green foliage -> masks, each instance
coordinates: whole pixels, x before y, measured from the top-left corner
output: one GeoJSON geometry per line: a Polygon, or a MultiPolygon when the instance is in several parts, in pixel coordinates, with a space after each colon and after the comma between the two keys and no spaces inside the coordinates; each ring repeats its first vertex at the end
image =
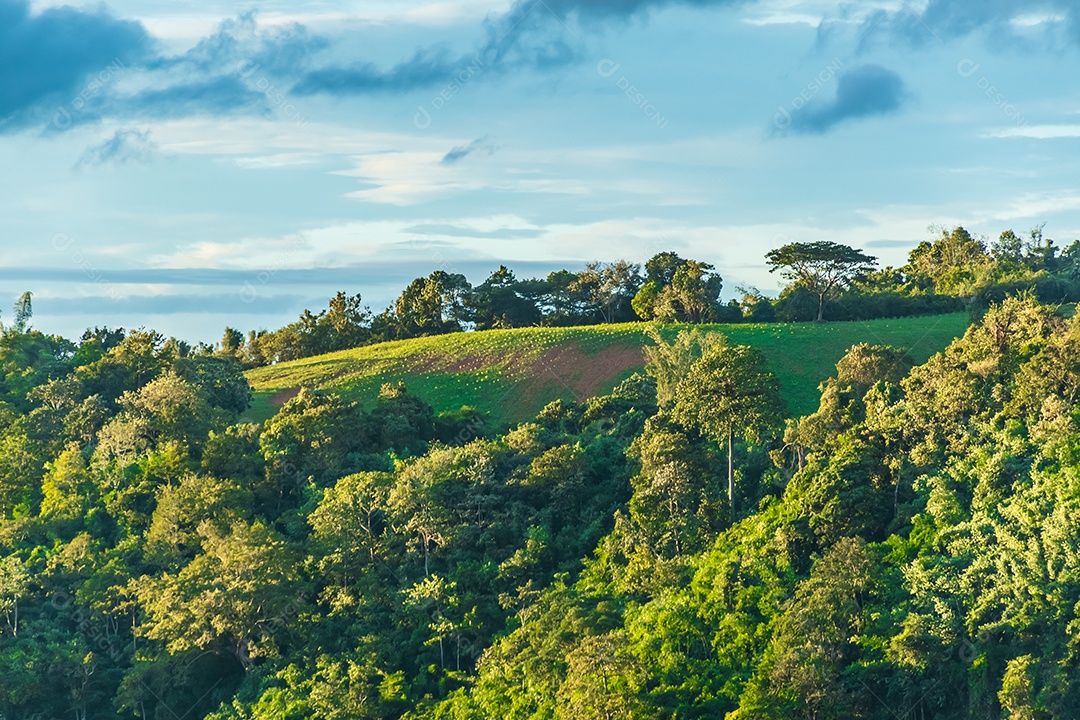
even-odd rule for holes
{"type": "Polygon", "coordinates": [[[828,241],[819,241],[807,243],[791,243],[769,251],[765,256],[771,272],[779,270],[787,278],[797,283],[817,298],[817,321],[822,320],[826,298],[836,289],[850,284],[854,279],[870,270],[876,263],[876,259],[854,248],[828,241]]]}
{"type": "Polygon", "coordinates": [[[328,308],[316,314],[306,309],[297,321],[270,333],[251,333],[245,346],[241,348],[235,347],[235,338],[227,331],[219,353],[235,357],[240,356],[246,366],[257,366],[272,362],[286,361],[358,346],[371,338],[371,313],[360,305],[361,295],[350,296],[343,292],[339,292],[328,302],[328,308]]]}
{"type": "Polygon", "coordinates": [[[785,411],[778,381],[768,369],[764,355],[751,347],[722,345],[708,349],[692,366],[676,388],[672,417],[687,427],[694,427],[718,443],[726,441],[728,457],[728,497],[734,515],[734,439],[736,435],[749,442],[764,444],[779,428],[785,411]]]}
{"type": "Polygon", "coordinates": [[[747,346],[731,346],[719,345],[711,348],[694,363],[676,389],[673,417],[682,423],[700,428],[704,433],[717,440],[725,438],[732,428],[737,428],[740,436],[754,442],[763,442],[785,414],[778,381],[768,369],[765,357],[761,352],[747,346]]]}
{"type": "Polygon", "coordinates": [[[646,372],[655,380],[657,403],[664,408],[669,407],[674,401],[677,386],[690,371],[691,367],[708,351],[726,344],[726,338],[720,334],[704,334],[697,329],[689,330],[680,330],[674,341],[667,343],[656,326],[648,326],[644,333],[654,344],[645,346],[646,372]]]}
{"type": "MultiPolygon", "coordinates": [[[[326,388],[302,390],[266,422],[239,424],[218,393],[230,386],[243,393],[230,357],[195,354],[150,332],[91,336],[53,372],[32,371],[23,404],[0,403],[0,713],[4,717],[194,717],[221,720],[299,718],[756,718],[1067,718],[1080,703],[1076,638],[1080,608],[1080,321],[1028,293],[990,307],[978,323],[931,358],[914,343],[930,326],[909,320],[894,349],[843,325],[726,327],[722,344],[679,328],[654,328],[648,372],[618,378],[608,395],[552,398],[527,420],[507,428],[481,423],[470,411],[440,418],[418,389],[392,381],[370,388],[365,403],[326,388]],[[782,441],[785,363],[810,364],[816,351],[835,369],[804,416],[791,418],[782,441]],[[737,458],[738,515],[730,513],[722,486],[728,458],[737,458]],[[820,352],[828,339],[847,351],[820,352]]],[[[536,330],[485,334],[480,347],[496,355],[569,338],[597,355],[613,340],[579,331],[536,330]]],[[[665,259],[645,271],[670,281],[683,266],[665,259]]],[[[447,354],[477,349],[449,335],[438,339],[447,354]]],[[[403,343],[385,350],[388,363],[409,362],[403,343]]],[[[332,355],[318,372],[339,373],[332,355]]]]}
{"type": "Polygon", "coordinates": [[[160,641],[169,654],[180,654],[196,649],[231,653],[246,670],[258,659],[277,654],[272,628],[275,618],[282,617],[303,592],[292,549],[277,534],[260,523],[249,525],[238,521],[224,533],[205,522],[199,526],[203,551],[177,573],[139,581],[135,592],[148,617],[140,633],[149,639],[160,641]]]}
{"type": "Polygon", "coordinates": [[[643,320],[648,321],[653,320],[656,316],[656,307],[662,287],[654,280],[650,280],[642,286],[634,297],[631,303],[633,309],[638,317],[643,320]]]}

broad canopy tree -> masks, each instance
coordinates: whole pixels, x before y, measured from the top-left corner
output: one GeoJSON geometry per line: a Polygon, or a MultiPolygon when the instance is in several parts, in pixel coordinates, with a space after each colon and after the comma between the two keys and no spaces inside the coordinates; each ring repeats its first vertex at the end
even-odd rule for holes
{"type": "Polygon", "coordinates": [[[846,286],[855,278],[873,268],[877,263],[877,259],[854,248],[829,241],[819,241],[808,243],[791,243],[770,251],[765,256],[771,272],[779,270],[784,277],[800,284],[819,298],[817,320],[821,322],[826,299],[836,288],[846,286]]]}
{"type": "Polygon", "coordinates": [[[720,442],[726,438],[728,450],[728,486],[729,502],[734,506],[734,475],[733,444],[736,433],[750,442],[760,442],[781,425],[784,413],[784,404],[777,379],[767,368],[764,354],[751,347],[722,345],[709,350],[691,368],[689,373],[676,389],[673,418],[680,423],[699,427],[704,434],[720,442]]]}

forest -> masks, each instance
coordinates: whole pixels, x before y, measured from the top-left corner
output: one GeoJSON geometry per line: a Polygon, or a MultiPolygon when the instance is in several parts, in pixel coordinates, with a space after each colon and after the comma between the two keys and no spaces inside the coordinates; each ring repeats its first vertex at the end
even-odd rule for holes
{"type": "MultiPolygon", "coordinates": [[[[1080,249],[1005,233],[990,248],[958,228],[916,248],[904,269],[872,270],[872,258],[842,246],[790,246],[768,259],[791,283],[764,313],[768,319],[836,319],[871,295],[901,316],[932,307],[968,308],[973,322],[948,348],[919,365],[902,349],[865,342],[851,347],[821,386],[817,411],[794,418],[762,353],[695,326],[719,312],[687,289],[721,284],[688,264],[620,295],[641,318],[680,326],[670,341],[654,332],[644,346],[647,367],[597,397],[551,403],[528,422],[500,428],[470,409],[439,414],[406,386],[388,384],[365,406],[325,390],[302,390],[263,424],[245,420],[251,392],[243,367],[288,358],[280,349],[252,358],[267,336],[317,338],[307,350],[374,341],[377,323],[350,301],[263,336],[227,332],[219,347],[195,347],[149,330],[89,329],[77,343],[34,330],[28,294],[0,335],[0,719],[121,718],[244,720],[396,718],[405,720],[588,719],[1069,718],[1080,698],[1080,320],[1071,304],[1080,249]],[[818,275],[823,255],[839,275],[818,275]]],[[[496,307],[516,308],[525,294],[513,284],[496,307]]],[[[474,314],[451,329],[482,331],[488,321],[474,314]]],[[[402,325],[408,301],[383,315],[402,325]]],[[[443,303],[425,282],[413,295],[443,303]]]]}

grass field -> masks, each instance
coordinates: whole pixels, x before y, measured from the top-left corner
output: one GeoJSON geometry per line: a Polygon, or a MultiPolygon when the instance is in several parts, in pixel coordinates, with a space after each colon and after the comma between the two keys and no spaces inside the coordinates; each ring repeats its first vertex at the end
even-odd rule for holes
{"type": "MultiPolygon", "coordinates": [[[[382,383],[404,381],[411,392],[428,401],[439,413],[468,405],[488,414],[496,426],[530,419],[546,404],[557,398],[580,400],[610,391],[618,382],[643,368],[644,323],[566,328],[530,328],[455,334],[384,343],[256,369],[246,373],[256,392],[248,418],[257,422],[269,417],[302,387],[329,389],[370,408],[382,383]]],[[[702,325],[700,330],[725,334],[731,344],[745,344],[761,349],[778,377],[791,415],[803,415],[817,408],[819,383],[834,373],[836,362],[854,343],[865,342],[904,348],[921,363],[964,332],[967,324],[966,313],[939,316],[838,323],[702,325]]],[[[660,328],[665,338],[674,336],[682,326],[670,325],[660,328]]]]}

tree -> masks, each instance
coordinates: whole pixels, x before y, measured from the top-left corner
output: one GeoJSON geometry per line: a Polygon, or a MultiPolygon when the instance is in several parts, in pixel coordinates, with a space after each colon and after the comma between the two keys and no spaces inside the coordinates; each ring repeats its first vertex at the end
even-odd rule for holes
{"type": "Polygon", "coordinates": [[[298,320],[272,332],[250,333],[246,346],[237,351],[247,366],[257,366],[270,362],[280,362],[355,347],[369,341],[372,336],[372,321],[370,311],[361,305],[362,299],[359,294],[350,296],[339,290],[329,301],[328,308],[316,314],[305,308],[298,320]]]}
{"type": "Polygon", "coordinates": [[[541,292],[539,293],[541,308],[545,324],[557,326],[578,325],[583,323],[589,307],[588,291],[579,284],[579,274],[564,269],[550,273],[540,284],[541,292]]]}
{"type": "Polygon", "coordinates": [[[247,670],[255,658],[275,654],[273,633],[281,624],[290,622],[303,595],[298,573],[298,562],[290,546],[275,532],[258,522],[250,526],[238,521],[224,537],[206,523],[199,527],[204,536],[202,553],[178,573],[138,583],[136,594],[149,619],[142,630],[148,638],[162,641],[170,653],[180,653],[195,649],[228,649],[247,670]]]}
{"type": "Polygon", "coordinates": [[[198,529],[205,531],[212,526],[216,535],[226,535],[232,522],[244,519],[251,505],[251,493],[234,482],[196,474],[187,474],[175,485],[162,486],[156,491],[155,506],[149,527],[144,536],[146,557],[170,567],[182,560],[185,564],[193,558],[200,545],[198,529]]]}
{"type": "Polygon", "coordinates": [[[722,277],[712,272],[712,264],[691,260],[687,260],[674,272],[669,291],[682,310],[685,320],[689,322],[703,322],[713,318],[722,288],[722,277]]]}
{"type": "Polygon", "coordinates": [[[19,624],[19,599],[25,595],[30,583],[30,574],[18,556],[10,555],[0,560],[0,613],[3,613],[6,619],[6,623],[14,636],[18,636],[19,624]]]}
{"type": "Polygon", "coordinates": [[[85,515],[91,498],[92,483],[87,470],[85,459],[77,443],[69,443],[57,458],[45,466],[47,471],[42,484],[42,492],[43,496],[40,509],[40,516],[52,523],[80,523],[85,515]]]}
{"type": "Polygon", "coordinates": [[[784,277],[800,284],[816,295],[819,299],[817,321],[822,320],[825,300],[835,288],[846,286],[859,275],[868,271],[877,263],[876,258],[865,255],[862,251],[829,241],[819,241],[808,243],[792,243],[770,251],[765,256],[771,272],[779,270],[784,277]]]}
{"type": "Polygon", "coordinates": [[[319,315],[319,325],[331,335],[327,351],[348,349],[363,344],[370,336],[371,311],[361,305],[362,299],[360,293],[350,296],[340,290],[329,301],[328,308],[319,315]]]}
{"type": "Polygon", "coordinates": [[[1013,230],[1009,229],[1001,233],[998,239],[994,244],[992,248],[992,255],[995,261],[1000,262],[1008,262],[1018,264],[1023,261],[1023,242],[1021,238],[1015,234],[1013,230]]]}
{"type": "Polygon", "coordinates": [[[505,266],[501,266],[467,296],[467,304],[471,314],[471,319],[477,330],[500,328],[524,327],[539,324],[542,319],[542,315],[535,297],[530,297],[528,283],[517,279],[512,271],[505,266]]]}
{"type": "Polygon", "coordinates": [[[743,293],[740,305],[745,321],[752,323],[764,323],[776,321],[776,314],[773,303],[756,288],[752,286],[741,286],[736,289],[743,293]]]}
{"type": "Polygon", "coordinates": [[[137,391],[127,391],[118,401],[128,416],[144,420],[150,429],[150,436],[157,440],[173,439],[180,440],[192,445],[201,441],[209,428],[212,418],[209,404],[199,388],[173,372],[168,372],[148,383],[137,391]]]}
{"type": "Polygon", "coordinates": [[[598,310],[605,324],[615,322],[628,315],[626,311],[641,286],[640,266],[622,260],[612,263],[590,262],[569,288],[587,294],[591,305],[598,310]]]}
{"type": "Polygon", "coordinates": [[[642,286],[631,302],[632,307],[635,312],[641,319],[646,321],[654,319],[655,315],[655,309],[658,298],[662,289],[660,285],[655,281],[650,280],[642,286]]]}
{"type": "Polygon", "coordinates": [[[709,351],[692,366],[689,373],[676,389],[672,415],[679,423],[700,427],[704,433],[719,442],[726,437],[728,449],[728,489],[729,501],[734,513],[734,479],[733,442],[737,430],[744,439],[759,442],[781,425],[784,409],[777,379],[767,368],[764,354],[748,346],[720,346],[709,351]]]}
{"type": "Polygon", "coordinates": [[[645,263],[645,269],[648,280],[656,283],[660,288],[671,285],[675,274],[679,267],[688,262],[673,252],[662,252],[655,255],[645,263]]]}
{"type": "Polygon", "coordinates": [[[326,483],[348,473],[351,463],[350,455],[363,445],[365,431],[362,414],[355,403],[345,403],[338,395],[305,390],[286,403],[278,413],[266,423],[264,431],[259,438],[259,446],[266,464],[267,490],[276,493],[277,513],[282,510],[281,503],[295,498],[310,478],[317,484],[326,483]]]}
{"type": "Polygon", "coordinates": [[[207,355],[179,359],[174,367],[177,374],[201,392],[210,405],[236,415],[246,410],[250,403],[252,392],[241,366],[234,357],[224,357],[207,355]]]}
{"type": "Polygon", "coordinates": [[[630,302],[632,309],[641,319],[663,322],[702,322],[716,319],[720,311],[719,298],[723,283],[722,278],[712,271],[714,266],[705,262],[683,259],[673,253],[662,253],[655,256],[646,263],[648,281],[638,289],[630,302]]]}
{"type": "Polygon", "coordinates": [[[464,299],[472,291],[471,286],[463,275],[437,270],[426,278],[417,278],[406,288],[396,301],[394,309],[402,337],[410,337],[458,331],[462,329],[461,321],[464,317],[464,299]]]}
{"type": "Polygon", "coordinates": [[[865,542],[858,538],[843,538],[827,550],[815,564],[809,577],[798,585],[784,612],[777,620],[772,642],[773,660],[765,693],[794,700],[791,717],[810,719],[824,717],[853,717],[855,713],[844,712],[846,704],[856,702],[856,696],[840,682],[843,670],[857,652],[855,642],[859,634],[864,631],[866,622],[863,609],[873,581],[874,564],[865,542]]]}
{"type": "Polygon", "coordinates": [[[373,564],[380,549],[383,518],[387,510],[387,501],[392,480],[388,473],[366,472],[346,476],[338,480],[336,484],[326,489],[320,502],[308,517],[308,523],[312,527],[314,544],[321,552],[319,568],[322,573],[333,578],[342,586],[347,586],[359,576],[364,566],[373,564]]]}
{"type": "MultiPolygon", "coordinates": [[[[716,531],[720,530],[724,504],[723,493],[710,482],[711,456],[697,434],[689,434],[662,414],[649,419],[643,433],[631,444],[628,454],[640,464],[640,471],[630,480],[634,491],[629,507],[633,528],[644,537],[646,543],[634,542],[635,546],[646,545],[650,554],[660,558],[676,558],[682,554],[698,552],[715,538],[716,531]]],[[[656,572],[654,565],[649,571],[656,572]]]]}
{"type": "Polygon", "coordinates": [[[697,329],[680,331],[673,342],[669,343],[663,339],[656,327],[646,327],[645,333],[654,344],[644,346],[647,374],[655,380],[657,404],[662,408],[666,408],[674,401],[676,389],[679,383],[689,372],[694,363],[711,349],[726,345],[726,340],[723,335],[716,333],[703,334],[697,329]]]}
{"type": "Polygon", "coordinates": [[[628,648],[629,642],[624,633],[613,631],[601,635],[584,637],[575,645],[566,658],[567,668],[566,679],[559,693],[560,713],[556,716],[561,719],[590,720],[606,720],[639,717],[640,692],[631,679],[638,666],[628,648]]]}
{"type": "Polygon", "coordinates": [[[220,345],[219,352],[223,355],[230,357],[239,357],[244,341],[243,333],[239,330],[226,326],[220,345]]]}
{"type": "Polygon", "coordinates": [[[17,333],[25,333],[29,328],[29,324],[33,314],[32,301],[32,293],[28,291],[23,293],[15,303],[14,308],[15,323],[13,329],[17,333]]]}
{"type": "Polygon", "coordinates": [[[448,544],[454,533],[452,522],[454,514],[453,502],[450,498],[458,488],[453,473],[454,452],[448,449],[434,451],[418,461],[406,465],[396,478],[396,483],[388,498],[388,506],[391,512],[391,524],[397,532],[409,538],[408,544],[411,549],[418,550],[423,558],[424,578],[432,576],[430,562],[433,551],[448,544]]]}
{"type": "MultiPolygon", "coordinates": [[[[950,231],[943,228],[932,227],[931,231],[940,231],[940,236],[933,242],[922,242],[910,253],[908,263],[903,269],[904,273],[919,285],[929,285],[935,292],[966,296],[974,294],[982,278],[980,271],[992,266],[992,259],[983,241],[973,237],[963,226],[958,226],[950,231]]],[[[1012,252],[1013,240],[1006,237],[1002,248],[1004,252],[1012,252]]]]}

